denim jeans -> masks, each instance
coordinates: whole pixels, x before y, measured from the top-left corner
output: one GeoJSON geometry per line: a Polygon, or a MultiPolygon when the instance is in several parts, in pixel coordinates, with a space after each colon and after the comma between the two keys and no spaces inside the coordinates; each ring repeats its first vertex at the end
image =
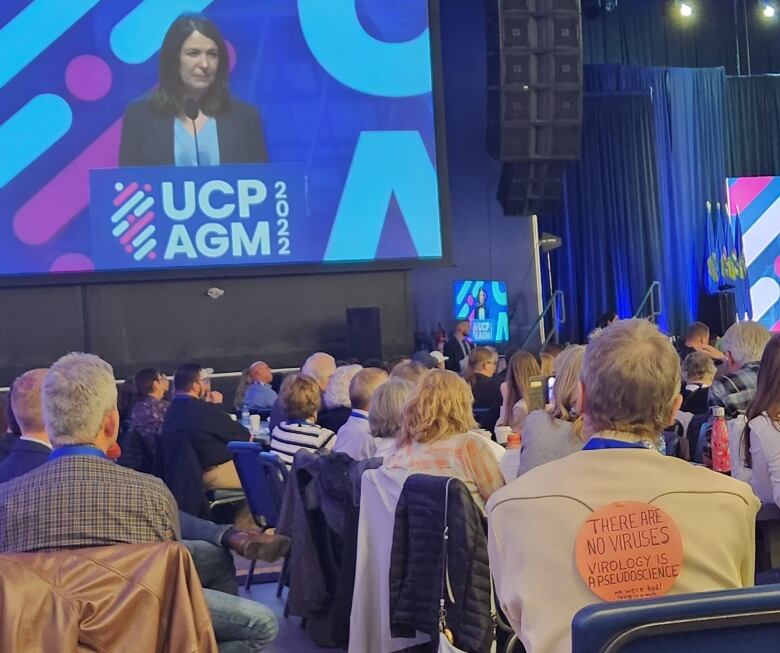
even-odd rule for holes
{"type": "Polygon", "coordinates": [[[263,650],[278,635],[278,622],[272,611],[261,603],[209,589],[203,590],[210,613],[220,653],[255,653],[263,650]]]}
{"type": "Polygon", "coordinates": [[[231,553],[223,547],[200,540],[186,540],[182,542],[187,548],[192,556],[202,587],[238,596],[238,586],[236,578],[236,571],[231,553]]]}

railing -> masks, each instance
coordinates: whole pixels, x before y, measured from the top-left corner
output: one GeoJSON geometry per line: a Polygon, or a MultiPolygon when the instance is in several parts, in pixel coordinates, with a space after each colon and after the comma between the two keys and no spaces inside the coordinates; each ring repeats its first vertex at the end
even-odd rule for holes
{"type": "Polygon", "coordinates": [[[650,285],[634,315],[635,318],[642,317],[647,317],[648,320],[655,323],[657,318],[661,313],[660,307],[662,303],[661,294],[661,285],[659,281],[653,281],[650,285]],[[649,303],[650,314],[646,316],[641,315],[649,303]]]}
{"type": "Polygon", "coordinates": [[[543,342],[542,347],[554,339],[557,344],[559,335],[559,329],[560,325],[566,322],[566,317],[563,291],[557,289],[546,303],[543,309],[531,327],[527,336],[520,349],[525,349],[536,332],[536,328],[546,317],[549,312],[552,318],[552,327],[543,342]]]}

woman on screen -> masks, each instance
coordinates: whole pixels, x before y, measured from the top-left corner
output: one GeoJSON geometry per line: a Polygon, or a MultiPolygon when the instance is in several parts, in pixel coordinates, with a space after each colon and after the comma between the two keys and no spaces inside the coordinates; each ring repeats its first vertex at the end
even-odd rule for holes
{"type": "Polygon", "coordinates": [[[260,117],[257,109],[231,95],[228,86],[229,62],[225,41],[214,23],[201,15],[182,15],[175,20],[166,32],[160,52],[159,85],[150,94],[130,104],[125,111],[120,144],[119,166],[210,165],[261,162],[269,160],[260,117]]]}
{"type": "Polygon", "coordinates": [[[475,319],[480,320],[484,320],[488,319],[487,296],[485,289],[481,287],[478,292],[477,299],[477,305],[475,309],[475,319]]]}

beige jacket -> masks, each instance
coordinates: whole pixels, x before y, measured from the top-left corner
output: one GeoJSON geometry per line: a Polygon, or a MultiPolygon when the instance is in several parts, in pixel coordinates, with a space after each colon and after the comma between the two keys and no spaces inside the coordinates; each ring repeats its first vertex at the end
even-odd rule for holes
{"type": "Polygon", "coordinates": [[[591,512],[615,501],[636,501],[650,503],[665,511],[676,522],[683,539],[683,565],[670,594],[748,587],[754,583],[755,519],[760,503],[747,484],[692,464],[645,449],[610,449],[577,452],[559,460],[536,467],[492,495],[487,505],[490,564],[501,606],[529,653],[569,653],[571,649],[571,620],[580,608],[600,601],[578,575],[573,554],[577,533],[591,512]]]}

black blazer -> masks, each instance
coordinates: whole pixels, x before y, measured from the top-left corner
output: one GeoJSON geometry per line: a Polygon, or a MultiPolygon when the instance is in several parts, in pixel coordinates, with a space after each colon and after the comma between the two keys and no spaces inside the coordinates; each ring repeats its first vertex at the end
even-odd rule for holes
{"type": "MultiPolygon", "coordinates": [[[[147,96],[128,105],[123,118],[119,157],[119,166],[162,166],[175,165],[173,117],[154,110],[147,96]]],[[[232,96],[228,107],[216,117],[220,164],[243,163],[259,163],[268,161],[268,154],[259,111],[254,107],[232,96]]]]}
{"type": "Polygon", "coordinates": [[[248,441],[250,437],[249,431],[240,423],[234,420],[220,406],[188,396],[175,396],[165,416],[161,436],[163,440],[173,433],[188,437],[203,470],[232,460],[233,456],[227,446],[229,441],[248,441]]]}
{"type": "Polygon", "coordinates": [[[51,449],[42,444],[28,440],[23,440],[19,439],[14,444],[9,455],[0,465],[0,483],[8,481],[13,479],[35,469],[48,461],[51,449]]]}
{"type": "MultiPolygon", "coordinates": [[[[460,374],[461,372],[460,365],[460,361],[465,357],[461,345],[455,337],[453,336],[446,342],[443,348],[443,355],[449,359],[445,362],[445,368],[460,374]]],[[[474,348],[474,345],[467,341],[467,345],[469,352],[474,348]]]]}

